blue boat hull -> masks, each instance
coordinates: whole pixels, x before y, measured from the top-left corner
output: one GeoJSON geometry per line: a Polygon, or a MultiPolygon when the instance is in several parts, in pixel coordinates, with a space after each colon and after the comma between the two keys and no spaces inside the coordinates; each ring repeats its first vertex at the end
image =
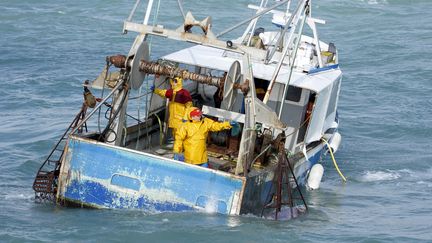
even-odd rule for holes
{"type": "Polygon", "coordinates": [[[70,138],[67,150],[62,163],[61,173],[59,177],[59,190],[57,196],[58,200],[67,203],[72,203],[88,207],[103,208],[125,208],[159,212],[164,211],[184,211],[201,210],[226,214],[238,214],[241,197],[245,183],[243,178],[225,173],[207,169],[144,153],[77,138],[70,138]]]}
{"type": "MultiPolygon", "coordinates": [[[[181,211],[202,211],[233,215],[246,214],[259,214],[264,206],[268,203],[271,193],[274,175],[274,170],[270,169],[247,178],[184,163],[150,154],[97,142],[72,136],[69,140],[62,162],[57,195],[58,202],[86,207],[101,208],[117,208],[138,209],[150,212],[181,211]]],[[[313,149],[308,160],[297,161],[294,170],[299,184],[305,184],[308,170],[319,161],[323,151],[322,147],[313,149]]]]}

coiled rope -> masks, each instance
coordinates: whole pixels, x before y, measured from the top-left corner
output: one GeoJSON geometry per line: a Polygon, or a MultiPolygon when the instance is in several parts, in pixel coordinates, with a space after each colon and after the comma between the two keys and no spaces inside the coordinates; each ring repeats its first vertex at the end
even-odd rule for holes
{"type": "Polygon", "coordinates": [[[140,63],[139,70],[148,74],[155,74],[164,76],[175,77],[179,77],[183,79],[187,79],[198,82],[203,84],[212,85],[218,87],[223,83],[223,77],[216,77],[199,74],[195,73],[182,69],[168,66],[159,64],[154,62],[149,62],[141,59],[140,63]]]}

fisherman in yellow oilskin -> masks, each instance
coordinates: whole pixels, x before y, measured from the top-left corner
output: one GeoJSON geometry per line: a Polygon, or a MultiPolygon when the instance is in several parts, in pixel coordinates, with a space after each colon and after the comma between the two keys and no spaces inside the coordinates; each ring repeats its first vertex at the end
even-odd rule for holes
{"type": "Polygon", "coordinates": [[[202,112],[199,108],[193,107],[188,109],[188,121],[181,126],[176,132],[173,150],[174,154],[174,159],[184,161],[187,163],[198,165],[208,168],[207,148],[206,144],[208,132],[215,132],[232,128],[232,126],[238,126],[238,123],[234,121],[228,122],[217,122],[202,116],[202,112]],[[183,159],[181,153],[185,154],[183,159]]]}
{"type": "Polygon", "coordinates": [[[159,89],[154,86],[149,87],[153,92],[163,98],[168,98],[170,102],[168,106],[169,114],[168,127],[172,129],[173,138],[174,138],[176,131],[181,125],[183,120],[186,116],[186,109],[192,106],[192,98],[188,90],[183,89],[183,80],[179,77],[175,77],[170,79],[170,83],[171,87],[170,89],[159,89]]]}

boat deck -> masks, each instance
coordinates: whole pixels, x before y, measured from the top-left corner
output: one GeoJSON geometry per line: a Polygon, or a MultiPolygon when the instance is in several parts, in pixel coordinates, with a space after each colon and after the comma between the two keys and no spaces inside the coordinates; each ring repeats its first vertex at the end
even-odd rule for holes
{"type": "MultiPolygon", "coordinates": [[[[209,169],[210,168],[217,170],[225,171],[226,172],[233,173],[236,165],[236,161],[229,155],[216,152],[210,145],[208,148],[209,169]]],[[[172,159],[174,155],[172,150],[173,144],[170,140],[168,143],[161,146],[156,146],[143,150],[144,152],[154,154],[165,158],[172,159]]]]}

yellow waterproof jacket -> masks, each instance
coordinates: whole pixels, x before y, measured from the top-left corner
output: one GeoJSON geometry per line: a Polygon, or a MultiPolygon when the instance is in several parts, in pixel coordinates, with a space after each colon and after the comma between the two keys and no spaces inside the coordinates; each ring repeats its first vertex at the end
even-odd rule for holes
{"type": "Polygon", "coordinates": [[[226,129],[230,129],[231,125],[227,122],[216,122],[208,118],[205,118],[198,122],[190,121],[182,124],[182,125],[176,132],[175,137],[174,148],[173,146],[174,153],[180,153],[184,152],[185,162],[192,164],[200,164],[208,162],[207,149],[206,142],[209,131],[214,132],[220,131],[226,129]]]}
{"type": "Polygon", "coordinates": [[[179,128],[182,123],[182,121],[185,117],[187,108],[192,107],[192,99],[190,94],[187,90],[182,88],[182,80],[178,78],[176,83],[171,82],[172,89],[154,89],[154,93],[164,98],[168,98],[170,101],[168,106],[169,114],[168,127],[176,129],[179,128]]]}

